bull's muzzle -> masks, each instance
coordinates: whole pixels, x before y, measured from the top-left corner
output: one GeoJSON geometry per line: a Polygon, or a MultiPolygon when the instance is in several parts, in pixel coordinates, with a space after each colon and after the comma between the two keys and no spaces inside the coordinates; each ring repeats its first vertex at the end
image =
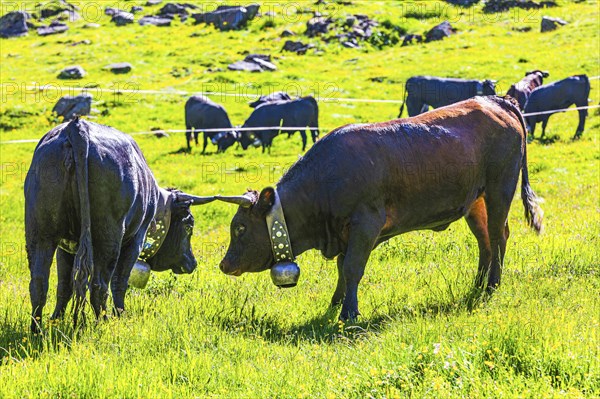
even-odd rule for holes
{"type": "Polygon", "coordinates": [[[232,264],[229,260],[225,258],[221,262],[219,267],[222,272],[228,275],[236,276],[240,276],[243,272],[238,268],[232,265],[232,264]]]}

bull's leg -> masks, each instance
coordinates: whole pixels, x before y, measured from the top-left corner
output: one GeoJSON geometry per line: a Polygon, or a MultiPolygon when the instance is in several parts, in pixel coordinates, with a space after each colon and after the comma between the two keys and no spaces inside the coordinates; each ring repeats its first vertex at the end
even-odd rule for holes
{"type": "Polygon", "coordinates": [[[56,305],[53,313],[51,317],[53,319],[62,318],[66,308],[73,295],[73,281],[72,272],[74,261],[74,255],[71,254],[59,248],[58,249],[56,255],[58,274],[57,299],[56,305]]]}
{"type": "Polygon", "coordinates": [[[191,150],[192,129],[192,127],[188,126],[187,126],[186,129],[186,139],[188,150],[191,150]]]}
{"type": "Polygon", "coordinates": [[[198,143],[199,132],[200,131],[196,130],[195,129],[194,134],[195,145],[198,146],[199,142],[198,143]]]}
{"type": "Polygon", "coordinates": [[[343,269],[345,255],[341,254],[337,258],[337,262],[338,278],[337,285],[331,301],[331,307],[337,306],[341,304],[343,300],[345,295],[346,285],[344,277],[344,267],[343,269]]]}
{"type": "Polygon", "coordinates": [[[300,133],[302,140],[302,151],[304,152],[306,147],[307,141],[307,137],[306,132],[305,130],[301,130],[300,133]]]}
{"type": "MultiPolygon", "coordinates": [[[[585,126],[585,122],[588,112],[584,109],[585,110],[580,110],[578,111],[579,115],[579,122],[576,133],[575,134],[573,138],[573,139],[577,139],[580,138],[584,130],[585,126]]],[[[589,104],[585,103],[587,104],[581,104],[583,105],[576,104],[577,107],[587,106],[589,104]]]]}
{"type": "Polygon", "coordinates": [[[531,136],[532,140],[534,138],[534,134],[536,125],[537,122],[535,118],[525,118],[526,122],[526,126],[528,127],[528,131],[531,136]]]}
{"type": "Polygon", "coordinates": [[[485,200],[487,209],[488,221],[488,231],[490,242],[491,253],[492,253],[487,285],[488,292],[494,290],[500,283],[506,245],[509,234],[508,223],[507,219],[511,201],[514,195],[514,190],[507,189],[497,193],[487,192],[485,200]]]}
{"type": "MultiPolygon", "coordinates": [[[[106,303],[108,296],[108,285],[114,272],[119,255],[121,241],[117,239],[117,242],[105,243],[95,245],[93,274],[91,281],[90,301],[94,311],[96,318],[106,317],[106,303]]],[[[119,235],[115,234],[111,237],[116,237],[119,235]]]]}
{"type": "MultiPolygon", "coordinates": [[[[203,147],[202,154],[205,154],[205,151],[207,147],[208,141],[208,135],[207,133],[203,133],[203,147]]],[[[197,142],[196,143],[197,145],[197,142]]]]}
{"type": "Polygon", "coordinates": [[[121,249],[116,268],[111,280],[111,290],[113,298],[114,310],[115,314],[120,316],[120,315],[125,309],[124,301],[126,292],[128,285],[128,280],[132,269],[139,256],[144,239],[145,234],[138,234],[131,242],[121,249]]]}
{"type": "Polygon", "coordinates": [[[42,312],[47,300],[47,295],[49,283],[49,275],[53,257],[57,246],[48,241],[40,240],[27,246],[30,271],[30,282],[29,286],[32,309],[32,316],[31,331],[35,333],[40,331],[42,312]]]}
{"type": "Polygon", "coordinates": [[[487,211],[484,199],[481,197],[474,202],[465,218],[470,229],[477,239],[479,250],[479,263],[475,286],[479,288],[484,288],[486,278],[489,274],[491,264],[492,254],[488,232],[488,224],[487,211]]]}
{"type": "Polygon", "coordinates": [[[542,120],[542,133],[540,137],[541,138],[545,137],[545,133],[547,125],[548,125],[549,117],[550,116],[545,116],[542,120]]]}
{"type": "Polygon", "coordinates": [[[316,141],[320,133],[318,129],[318,125],[317,127],[316,125],[311,127],[314,128],[310,130],[311,132],[313,144],[317,142],[316,141]]]}
{"type": "Polygon", "coordinates": [[[371,252],[375,245],[378,236],[385,222],[385,213],[376,209],[367,209],[366,207],[355,213],[352,217],[349,233],[348,247],[343,260],[343,272],[346,288],[340,318],[342,320],[355,319],[359,314],[357,293],[359,283],[363,276],[365,267],[371,252]]]}

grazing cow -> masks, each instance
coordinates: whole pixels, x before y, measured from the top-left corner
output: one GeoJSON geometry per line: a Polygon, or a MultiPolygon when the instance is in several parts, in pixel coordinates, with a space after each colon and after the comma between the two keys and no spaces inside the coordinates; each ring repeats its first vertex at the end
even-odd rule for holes
{"type": "MultiPolygon", "coordinates": [[[[231,129],[232,125],[224,107],[212,101],[207,97],[199,95],[194,95],[189,98],[185,105],[186,136],[188,149],[192,149],[190,144],[193,130],[193,132],[196,145],[198,145],[198,133],[204,129],[231,129]]],[[[210,132],[204,132],[203,148],[202,153],[204,154],[206,149],[209,137],[218,148],[217,152],[223,152],[239,139],[237,132],[232,131],[220,132],[212,131],[210,132]]]]}
{"type": "Polygon", "coordinates": [[[74,323],[90,287],[90,302],[98,318],[106,309],[107,291],[110,283],[115,308],[119,314],[124,308],[124,299],[130,273],[137,259],[142,258],[156,271],[171,270],[176,273],[192,273],[197,263],[191,250],[190,243],[194,222],[189,206],[211,202],[215,197],[196,197],[173,189],[167,190],[159,187],[138,146],[132,138],[115,129],[78,119],[52,129],[38,142],[25,182],[25,222],[26,246],[31,277],[30,294],[33,311],[32,331],[38,331],[47,296],[50,268],[55,251],[58,268],[57,302],[52,318],[62,317],[75,289],[76,295],[74,323]]]}
{"type": "MultiPolygon", "coordinates": [[[[578,107],[584,107],[588,105],[588,99],[590,92],[590,83],[587,75],[576,75],[556,82],[539,87],[532,92],[524,108],[524,114],[543,112],[549,112],[544,114],[526,116],[526,120],[530,133],[534,138],[535,124],[542,122],[542,133],[541,137],[544,137],[549,118],[554,113],[549,111],[563,109],[567,108],[574,104],[578,107]]],[[[588,113],[586,109],[579,110],[579,123],[573,139],[579,138],[584,131],[585,121],[588,113]]]]}
{"type": "Polygon", "coordinates": [[[533,90],[539,87],[543,84],[543,79],[548,77],[550,73],[538,70],[534,70],[536,71],[527,72],[522,80],[515,84],[512,85],[506,94],[516,99],[519,104],[520,109],[523,110],[527,101],[533,90]]]}
{"type": "Polygon", "coordinates": [[[487,80],[482,81],[432,77],[426,76],[418,76],[409,78],[405,86],[405,99],[400,109],[399,118],[401,117],[406,103],[408,116],[415,116],[428,111],[429,107],[437,108],[465,100],[472,97],[479,96],[495,95],[495,81],[487,80]]]}
{"type": "Polygon", "coordinates": [[[242,196],[216,198],[241,205],[231,222],[231,236],[228,250],[219,267],[224,273],[238,276],[245,272],[259,272],[273,267],[275,254],[282,244],[276,244],[276,237],[289,237],[290,260],[309,249],[317,249],[327,258],[337,257],[338,279],[331,305],[343,304],[340,319],[353,318],[358,315],[357,289],[371,252],[376,246],[392,237],[409,231],[425,229],[441,231],[463,216],[478,242],[480,256],[476,284],[491,290],[498,286],[509,232],[507,218],[520,173],[522,174],[521,194],[528,223],[539,232],[542,228],[542,213],[528,179],[525,124],[516,103],[509,97],[490,96],[474,98],[415,117],[381,123],[348,125],[334,130],[316,143],[281,179],[275,188],[264,188],[261,193],[250,191],[242,196]],[[277,220],[288,229],[274,228],[272,237],[268,225],[270,220],[277,220]]]}
{"type": "MultiPolygon", "coordinates": [[[[272,127],[276,126],[287,127],[298,127],[302,138],[302,150],[305,151],[307,139],[304,127],[311,128],[311,135],[314,144],[319,134],[318,125],[318,106],[316,101],[312,96],[308,96],[285,102],[271,102],[265,103],[256,108],[245,122],[242,128],[264,127],[272,127]]],[[[263,154],[267,148],[270,152],[273,138],[280,133],[280,129],[271,129],[269,130],[245,130],[241,132],[240,142],[244,150],[257,139],[262,144],[263,154]]],[[[296,132],[287,129],[289,135],[296,132]]]]}
{"type": "Polygon", "coordinates": [[[288,101],[292,100],[288,93],[282,92],[274,92],[268,95],[262,95],[255,101],[250,103],[249,106],[252,108],[256,108],[260,105],[271,102],[277,102],[288,101]]]}

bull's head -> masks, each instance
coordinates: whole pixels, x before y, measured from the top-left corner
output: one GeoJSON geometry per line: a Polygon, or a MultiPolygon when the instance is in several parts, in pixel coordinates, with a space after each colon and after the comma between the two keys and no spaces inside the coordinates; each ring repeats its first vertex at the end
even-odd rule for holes
{"type": "Polygon", "coordinates": [[[241,145],[244,150],[247,150],[250,145],[252,144],[255,139],[254,135],[252,132],[248,131],[242,131],[240,136],[239,141],[241,145]]]}
{"type": "Polygon", "coordinates": [[[275,193],[273,188],[267,187],[259,194],[255,191],[249,191],[242,196],[228,197],[215,197],[223,201],[238,204],[239,208],[232,220],[230,227],[230,243],[227,252],[220,265],[220,269],[226,274],[238,276],[246,272],[259,272],[269,269],[274,262],[266,220],[266,216],[275,203],[275,193]]]}
{"type": "Polygon", "coordinates": [[[496,94],[495,87],[497,81],[491,80],[487,80],[483,81],[483,95],[487,96],[496,94]]]}
{"type": "Polygon", "coordinates": [[[229,131],[225,132],[222,132],[213,137],[212,141],[218,148],[218,152],[224,152],[230,147],[237,141],[239,140],[240,133],[233,131],[229,131]]]}
{"type": "Polygon", "coordinates": [[[531,74],[535,74],[538,73],[544,78],[550,77],[549,76],[549,72],[545,71],[537,70],[533,70],[535,71],[530,71],[525,73],[525,76],[527,76],[531,74]]]}
{"type": "Polygon", "coordinates": [[[167,202],[169,208],[166,213],[170,219],[168,230],[162,244],[154,256],[150,257],[147,261],[153,271],[160,271],[171,270],[177,274],[190,273],[195,270],[197,263],[191,248],[191,240],[194,224],[194,219],[190,209],[191,206],[205,204],[214,201],[216,197],[198,197],[173,190],[169,191],[172,200],[167,202]]]}

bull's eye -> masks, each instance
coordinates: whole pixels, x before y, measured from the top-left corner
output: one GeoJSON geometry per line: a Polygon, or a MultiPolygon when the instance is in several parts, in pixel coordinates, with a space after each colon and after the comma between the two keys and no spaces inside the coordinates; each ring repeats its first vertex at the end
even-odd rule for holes
{"type": "Polygon", "coordinates": [[[236,227],[235,226],[234,233],[236,237],[238,237],[242,236],[245,232],[246,231],[246,227],[244,225],[240,225],[236,227]]]}

